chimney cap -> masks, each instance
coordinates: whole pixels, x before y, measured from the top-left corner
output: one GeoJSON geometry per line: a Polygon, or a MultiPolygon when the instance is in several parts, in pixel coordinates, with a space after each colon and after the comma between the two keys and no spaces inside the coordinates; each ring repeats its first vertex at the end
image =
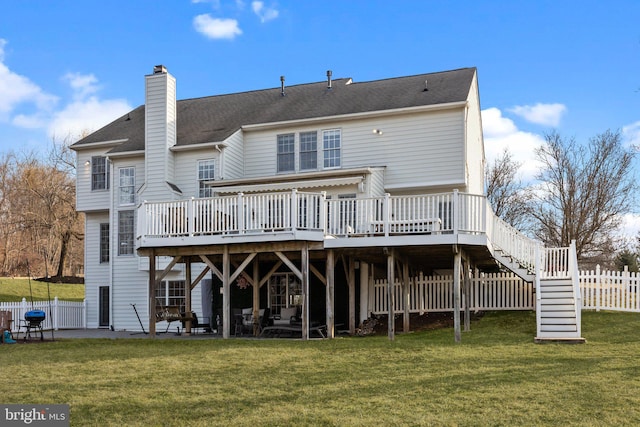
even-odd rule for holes
{"type": "Polygon", "coordinates": [[[165,66],[163,65],[155,65],[153,69],[153,74],[156,74],[167,73],[167,70],[165,66]]]}

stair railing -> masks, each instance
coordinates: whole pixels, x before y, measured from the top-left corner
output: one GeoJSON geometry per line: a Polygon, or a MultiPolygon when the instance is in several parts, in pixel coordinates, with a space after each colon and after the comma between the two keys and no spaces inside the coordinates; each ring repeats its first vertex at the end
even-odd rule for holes
{"type": "Polygon", "coordinates": [[[572,282],[575,305],[575,312],[577,332],[579,338],[581,335],[581,323],[582,301],[582,295],[580,287],[579,273],[578,269],[576,244],[575,240],[572,240],[569,250],[569,268],[572,282]]]}

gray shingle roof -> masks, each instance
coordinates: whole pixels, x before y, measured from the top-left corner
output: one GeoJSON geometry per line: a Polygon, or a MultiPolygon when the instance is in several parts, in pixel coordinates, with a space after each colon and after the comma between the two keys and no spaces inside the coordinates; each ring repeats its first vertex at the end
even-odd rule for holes
{"type": "MultiPolygon", "coordinates": [[[[182,100],[177,101],[177,146],[211,142],[221,142],[245,125],[270,123],[294,120],[316,118],[439,104],[463,101],[467,99],[476,68],[464,68],[456,70],[348,84],[350,79],[333,79],[332,89],[328,90],[326,81],[285,87],[286,96],[282,96],[280,87],[269,89],[182,100]],[[426,79],[428,83],[428,90],[424,91],[426,79]]],[[[144,150],[144,104],[75,143],[72,147],[79,148],[84,144],[125,139],[129,140],[111,150],[111,153],[144,150]]]]}

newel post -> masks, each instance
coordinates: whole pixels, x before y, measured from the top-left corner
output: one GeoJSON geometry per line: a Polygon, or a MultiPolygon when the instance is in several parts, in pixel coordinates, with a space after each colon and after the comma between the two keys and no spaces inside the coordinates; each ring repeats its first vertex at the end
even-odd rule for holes
{"type": "Polygon", "coordinates": [[[383,225],[385,236],[386,237],[390,236],[389,235],[389,225],[391,214],[390,198],[390,194],[385,192],[385,196],[383,210],[383,225]]]}
{"type": "Polygon", "coordinates": [[[241,191],[237,196],[237,201],[236,218],[238,230],[239,235],[240,234],[244,234],[244,226],[245,228],[244,219],[244,204],[243,197],[244,195],[241,191]]]}
{"type": "Polygon", "coordinates": [[[458,189],[454,189],[453,192],[452,208],[453,224],[453,231],[454,235],[458,234],[459,226],[459,218],[460,214],[459,209],[459,194],[458,189]]]}
{"type": "Polygon", "coordinates": [[[601,273],[601,269],[599,263],[596,267],[596,275],[595,280],[596,286],[595,288],[597,292],[596,293],[596,311],[599,312],[601,308],[601,300],[603,292],[604,287],[602,286],[601,273]]]}
{"type": "Polygon", "coordinates": [[[195,231],[195,197],[191,197],[188,204],[187,211],[187,232],[189,236],[193,236],[195,231]]]}
{"type": "Polygon", "coordinates": [[[292,231],[296,230],[298,226],[298,201],[297,188],[296,190],[295,188],[291,190],[291,210],[290,208],[291,215],[290,222],[292,231]]]}

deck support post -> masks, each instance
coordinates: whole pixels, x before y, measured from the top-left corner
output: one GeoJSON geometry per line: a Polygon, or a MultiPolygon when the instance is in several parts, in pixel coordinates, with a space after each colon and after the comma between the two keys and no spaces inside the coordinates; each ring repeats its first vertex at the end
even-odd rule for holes
{"type": "Polygon", "coordinates": [[[395,315],[394,310],[395,300],[394,296],[395,274],[394,270],[395,262],[395,256],[394,249],[385,248],[383,249],[387,255],[387,291],[388,313],[388,337],[392,342],[395,338],[395,315]]]}
{"type": "Polygon", "coordinates": [[[360,307],[359,318],[360,324],[365,321],[368,317],[369,309],[369,264],[360,260],[360,307]]]}
{"type": "Polygon", "coordinates": [[[466,332],[470,331],[470,311],[471,295],[470,272],[470,266],[468,260],[462,263],[463,271],[464,295],[465,304],[464,305],[464,331],[466,332]]]}
{"type": "Polygon", "coordinates": [[[304,242],[301,252],[301,265],[302,297],[303,301],[302,312],[302,340],[308,340],[309,338],[309,297],[309,256],[308,243],[304,242]]]}
{"type": "Polygon", "coordinates": [[[356,315],[355,292],[355,260],[350,255],[348,258],[348,272],[349,312],[349,334],[355,334],[356,322],[356,315]]]}
{"type": "Polygon", "coordinates": [[[222,283],[223,281],[223,338],[227,339],[230,337],[231,317],[230,290],[230,258],[228,245],[224,245],[223,250],[222,283]]]}
{"type": "Polygon", "coordinates": [[[151,338],[155,338],[156,332],[156,313],[155,309],[156,305],[155,303],[156,281],[156,272],[155,268],[156,260],[155,250],[151,248],[151,252],[149,255],[149,281],[148,285],[149,311],[149,334],[151,338]]]}
{"type": "Polygon", "coordinates": [[[334,338],[335,336],[334,302],[335,284],[335,257],[333,249],[328,249],[326,253],[327,256],[326,261],[326,314],[327,338],[334,338]]]}
{"type": "MultiPolygon", "coordinates": [[[[192,301],[191,288],[192,276],[191,261],[191,257],[185,257],[185,316],[189,319],[189,316],[192,310],[192,301]]],[[[186,320],[185,323],[185,334],[190,336],[191,332],[191,320],[186,320]]]]}
{"type": "Polygon", "coordinates": [[[258,256],[256,255],[253,260],[253,271],[252,275],[253,283],[252,282],[253,310],[254,326],[253,330],[254,336],[258,336],[260,332],[259,316],[260,304],[259,267],[258,256]]]}
{"type": "Polygon", "coordinates": [[[461,254],[457,244],[453,246],[454,253],[454,272],[453,283],[454,305],[454,330],[455,342],[461,342],[461,324],[460,320],[461,310],[461,282],[460,278],[461,268],[461,254]]]}
{"type": "Polygon", "coordinates": [[[409,266],[407,262],[403,262],[402,267],[402,275],[403,283],[402,287],[403,291],[403,333],[410,333],[410,285],[409,270],[409,266]]]}

